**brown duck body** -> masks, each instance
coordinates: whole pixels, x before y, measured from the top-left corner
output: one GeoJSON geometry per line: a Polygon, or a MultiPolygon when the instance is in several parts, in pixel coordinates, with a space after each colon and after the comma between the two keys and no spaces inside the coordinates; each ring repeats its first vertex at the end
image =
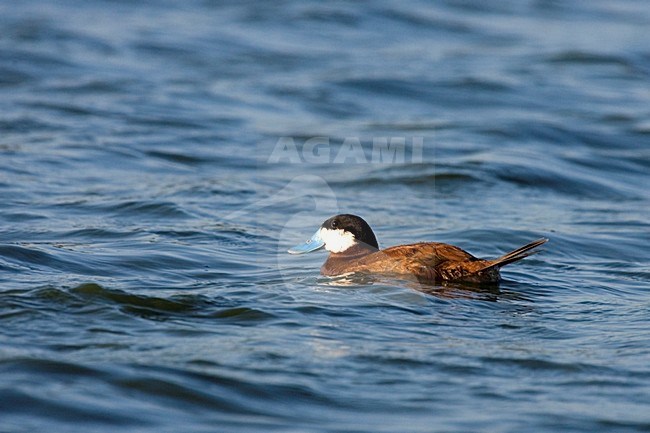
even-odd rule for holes
{"type": "Polygon", "coordinates": [[[544,238],[536,240],[493,260],[480,259],[455,246],[443,243],[425,242],[396,246],[380,250],[376,237],[367,222],[358,216],[349,214],[340,214],[327,219],[309,240],[288,250],[292,254],[302,254],[324,248],[331,253],[321,269],[323,275],[334,276],[352,273],[387,274],[405,276],[421,281],[436,282],[451,281],[475,283],[497,283],[500,279],[500,268],[535,253],[534,249],[548,241],[544,238]]]}
{"type": "Polygon", "coordinates": [[[328,276],[333,276],[351,273],[389,274],[396,275],[410,275],[421,281],[453,281],[475,283],[497,283],[500,279],[500,268],[535,253],[533,249],[545,243],[548,239],[539,239],[500,257],[492,260],[480,259],[455,246],[443,243],[427,242],[396,246],[380,250],[366,244],[358,244],[342,253],[331,253],[321,269],[321,274],[328,276]]]}

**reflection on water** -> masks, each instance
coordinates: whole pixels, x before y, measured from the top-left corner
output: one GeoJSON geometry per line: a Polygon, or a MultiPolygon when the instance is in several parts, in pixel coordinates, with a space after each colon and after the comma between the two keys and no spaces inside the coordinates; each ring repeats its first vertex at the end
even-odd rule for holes
{"type": "Polygon", "coordinates": [[[437,283],[418,280],[416,277],[411,278],[407,275],[402,275],[393,277],[364,274],[348,274],[342,276],[329,278],[323,277],[327,281],[321,281],[321,284],[334,287],[353,288],[361,290],[367,289],[371,285],[405,288],[417,291],[433,296],[441,298],[458,299],[476,299],[496,302],[501,292],[498,283],[486,284],[481,284],[446,282],[437,283]]]}

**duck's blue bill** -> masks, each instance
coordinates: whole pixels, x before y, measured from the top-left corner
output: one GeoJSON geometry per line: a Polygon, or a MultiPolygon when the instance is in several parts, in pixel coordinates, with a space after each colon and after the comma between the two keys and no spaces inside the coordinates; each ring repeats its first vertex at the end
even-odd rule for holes
{"type": "Polygon", "coordinates": [[[287,253],[294,254],[302,254],[311,252],[317,250],[325,245],[325,242],[321,239],[320,234],[320,228],[309,240],[302,244],[297,245],[289,249],[287,253]]]}

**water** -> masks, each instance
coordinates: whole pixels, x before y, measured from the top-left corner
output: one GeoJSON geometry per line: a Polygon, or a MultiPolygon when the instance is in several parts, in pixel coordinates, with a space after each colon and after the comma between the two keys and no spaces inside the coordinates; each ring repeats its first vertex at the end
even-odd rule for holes
{"type": "Polygon", "coordinates": [[[541,432],[650,431],[649,249],[650,63],[647,34],[650,11],[644,1],[593,2],[397,2],[118,2],[66,0],[54,3],[29,1],[0,4],[0,432],[215,432],[273,431],[292,432],[541,432]],[[481,257],[494,257],[543,235],[551,239],[541,254],[506,268],[500,288],[418,287],[403,281],[328,280],[317,275],[325,254],[289,257],[286,248],[309,237],[324,219],[339,212],[360,213],[374,228],[382,246],[421,240],[449,241],[481,257]]]}

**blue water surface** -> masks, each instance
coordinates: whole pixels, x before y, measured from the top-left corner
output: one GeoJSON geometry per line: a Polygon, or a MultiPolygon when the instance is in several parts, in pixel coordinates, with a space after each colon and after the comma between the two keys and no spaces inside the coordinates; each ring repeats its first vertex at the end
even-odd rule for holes
{"type": "Polygon", "coordinates": [[[0,431],[5,432],[498,432],[650,432],[650,82],[649,7],[642,0],[572,2],[392,1],[172,1],[28,1],[0,3],[0,431]],[[447,241],[481,257],[496,257],[540,236],[551,239],[542,253],[504,269],[500,287],[424,286],[401,280],[326,279],[318,274],[325,255],[288,256],[285,249],[308,238],[326,217],[342,212],[362,215],[375,230],[382,246],[418,241],[447,241]]]}

